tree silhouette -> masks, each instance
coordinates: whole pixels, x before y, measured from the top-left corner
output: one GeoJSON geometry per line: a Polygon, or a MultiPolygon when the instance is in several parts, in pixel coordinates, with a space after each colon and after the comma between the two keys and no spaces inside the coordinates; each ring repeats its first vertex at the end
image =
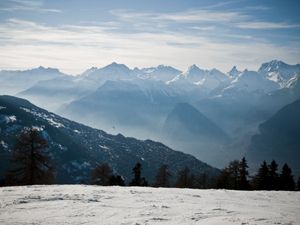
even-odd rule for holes
{"type": "Polygon", "coordinates": [[[123,178],[119,175],[112,175],[110,178],[109,183],[110,185],[119,186],[125,186],[125,182],[123,178]]]}
{"type": "Polygon", "coordinates": [[[229,165],[222,170],[217,180],[217,188],[236,189],[240,188],[239,187],[240,171],[240,163],[238,160],[234,160],[229,163],[229,165]]]}
{"type": "Polygon", "coordinates": [[[132,180],[129,184],[131,186],[148,186],[148,183],[144,177],[141,177],[142,165],[138,162],[133,169],[134,178],[132,180]]]}
{"type": "Polygon", "coordinates": [[[99,165],[98,164],[92,172],[92,184],[100,185],[105,186],[111,185],[110,184],[110,182],[112,174],[112,170],[110,166],[106,163],[102,163],[104,164],[99,165]]]}
{"type": "Polygon", "coordinates": [[[266,162],[267,161],[263,161],[263,162],[257,173],[253,179],[253,185],[254,189],[259,190],[269,190],[269,168],[266,162]]]}
{"type": "Polygon", "coordinates": [[[247,162],[245,158],[246,157],[243,157],[239,164],[239,180],[238,189],[243,190],[248,190],[249,188],[249,183],[247,178],[248,176],[248,172],[247,168],[248,168],[247,162]]]}
{"type": "Polygon", "coordinates": [[[48,145],[47,141],[40,133],[37,129],[33,128],[25,128],[18,137],[15,147],[12,154],[12,161],[17,167],[9,173],[7,177],[8,183],[13,184],[23,185],[46,184],[52,183],[54,180],[54,171],[52,166],[50,163],[50,158],[48,154],[48,145]]]}
{"type": "Polygon", "coordinates": [[[278,190],[279,188],[279,176],[277,172],[278,168],[278,164],[273,160],[269,166],[269,189],[272,190],[278,190]]]}
{"type": "Polygon", "coordinates": [[[183,168],[183,169],[179,171],[176,183],[175,184],[176,187],[179,188],[188,188],[192,187],[192,182],[190,178],[190,174],[189,176],[190,171],[188,167],[187,167],[183,168]]]}
{"type": "Polygon", "coordinates": [[[171,176],[171,174],[169,170],[168,171],[168,166],[164,164],[159,168],[159,169],[156,175],[155,182],[154,186],[157,187],[168,187],[170,186],[170,182],[169,180],[171,176]]]}
{"type": "Polygon", "coordinates": [[[299,175],[297,182],[297,190],[300,191],[300,177],[299,175]]]}
{"type": "Polygon", "coordinates": [[[293,178],[292,171],[287,164],[284,164],[283,168],[282,166],[282,171],[280,175],[280,189],[283,190],[295,190],[295,183],[293,178]]]}

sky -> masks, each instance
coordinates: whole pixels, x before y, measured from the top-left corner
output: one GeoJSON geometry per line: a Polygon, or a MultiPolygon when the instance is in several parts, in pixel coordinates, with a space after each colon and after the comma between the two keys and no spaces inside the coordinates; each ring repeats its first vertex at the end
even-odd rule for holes
{"type": "Polygon", "coordinates": [[[205,0],[113,0],[106,1],[98,0],[70,0],[66,1],[58,0],[0,0],[0,69],[27,69],[41,66],[57,68],[66,73],[73,74],[78,74],[93,66],[101,67],[114,62],[123,63],[131,68],[136,67],[140,68],[154,66],[161,64],[172,66],[184,71],[191,65],[195,64],[202,68],[208,69],[217,68],[224,72],[229,71],[234,64],[241,70],[246,69],[257,70],[262,63],[275,59],[282,60],[290,64],[300,63],[300,0],[229,0],[225,1],[205,0]]]}

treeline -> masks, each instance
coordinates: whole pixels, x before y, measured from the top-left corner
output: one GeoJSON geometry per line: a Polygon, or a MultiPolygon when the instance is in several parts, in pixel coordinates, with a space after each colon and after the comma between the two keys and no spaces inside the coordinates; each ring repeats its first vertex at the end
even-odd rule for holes
{"type": "Polygon", "coordinates": [[[222,170],[216,181],[216,188],[220,188],[238,190],[288,190],[292,191],[296,190],[300,190],[300,177],[298,178],[297,185],[295,183],[291,168],[286,164],[284,164],[279,174],[278,170],[278,164],[274,160],[269,164],[265,161],[261,164],[257,172],[254,176],[249,176],[247,162],[244,157],[241,161],[235,160],[229,163],[229,165],[222,170]]]}
{"type": "MultiPolygon", "coordinates": [[[[192,174],[188,167],[184,167],[175,174],[172,174],[168,165],[163,164],[157,170],[155,178],[153,183],[149,183],[142,175],[142,165],[138,162],[132,167],[132,180],[126,181],[121,175],[115,174],[108,163],[99,164],[92,169],[88,184],[110,186],[114,185],[123,186],[141,186],[164,187],[189,188],[208,189],[212,188],[217,189],[250,190],[300,190],[300,176],[296,184],[293,177],[291,168],[286,164],[284,164],[279,174],[278,164],[273,160],[269,165],[264,161],[254,176],[249,176],[247,161],[244,157],[242,160],[235,160],[229,163],[229,165],[222,169],[219,175],[212,177],[206,173],[196,174],[192,174]]],[[[27,128],[18,136],[15,147],[12,151],[12,162],[14,166],[7,174],[4,180],[0,182],[0,186],[9,185],[23,185],[46,184],[55,184],[56,172],[49,153],[47,140],[41,135],[39,131],[33,128],[27,128]]]]}

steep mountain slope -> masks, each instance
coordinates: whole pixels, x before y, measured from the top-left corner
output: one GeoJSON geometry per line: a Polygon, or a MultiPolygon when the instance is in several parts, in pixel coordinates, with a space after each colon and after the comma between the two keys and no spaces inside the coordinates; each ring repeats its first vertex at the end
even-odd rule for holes
{"type": "Polygon", "coordinates": [[[259,163],[262,159],[269,160],[275,160],[282,164],[287,162],[294,169],[299,173],[300,171],[300,100],[298,100],[282,108],[269,119],[262,123],[259,127],[259,134],[253,136],[249,148],[248,152],[247,157],[251,163],[259,163]]]}
{"type": "Polygon", "coordinates": [[[170,138],[178,140],[192,139],[196,138],[200,141],[202,139],[217,140],[221,142],[228,139],[228,137],[222,129],[220,128],[213,122],[188,103],[178,103],[174,108],[168,115],[164,125],[164,133],[170,136],[170,138]]]}
{"type": "Polygon", "coordinates": [[[223,146],[229,143],[230,139],[224,131],[208,118],[196,109],[191,105],[187,103],[178,103],[168,115],[165,121],[162,131],[161,137],[163,141],[175,149],[183,149],[184,152],[188,152],[200,158],[204,158],[206,161],[215,165],[223,166],[225,161],[227,160],[227,155],[224,154],[223,150],[223,146]]]}
{"type": "Polygon", "coordinates": [[[89,179],[90,171],[96,164],[103,162],[107,162],[113,167],[114,171],[124,176],[128,180],[132,177],[131,170],[135,163],[139,161],[143,166],[143,172],[147,179],[153,181],[156,171],[161,164],[168,164],[171,170],[174,174],[184,166],[188,166],[193,172],[197,173],[206,171],[211,174],[217,173],[217,170],[198,160],[194,157],[171,149],[160,143],[149,140],[142,141],[132,138],[126,138],[120,134],[116,135],[109,135],[103,131],[91,128],[63,118],[33,105],[29,102],[23,99],[9,96],[0,96],[0,177],[9,169],[9,159],[16,137],[24,127],[29,127],[33,126],[40,130],[48,140],[57,173],[57,181],[61,183],[72,183],[85,182],[89,179]]]}
{"type": "Polygon", "coordinates": [[[65,74],[61,73],[58,69],[50,68],[45,68],[40,66],[40,67],[28,70],[20,71],[6,71],[4,70],[0,71],[0,94],[15,94],[28,88],[41,81],[55,78],[65,76],[65,74]]]}

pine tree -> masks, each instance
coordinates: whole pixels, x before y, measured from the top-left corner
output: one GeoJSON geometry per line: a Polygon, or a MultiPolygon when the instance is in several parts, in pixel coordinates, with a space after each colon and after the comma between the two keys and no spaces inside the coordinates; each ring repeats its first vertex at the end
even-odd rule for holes
{"type": "Polygon", "coordinates": [[[176,187],[179,188],[188,188],[192,186],[191,183],[190,174],[189,176],[190,171],[188,167],[187,167],[183,168],[183,169],[179,171],[176,183],[175,184],[176,187]]]}
{"type": "Polygon", "coordinates": [[[106,186],[110,185],[110,183],[112,175],[112,170],[110,166],[106,163],[100,165],[99,166],[98,164],[92,172],[92,184],[106,186]]]}
{"type": "Polygon", "coordinates": [[[139,163],[137,163],[133,169],[134,178],[132,180],[129,185],[132,186],[148,186],[148,183],[144,177],[141,177],[142,165],[139,163]]]}
{"type": "Polygon", "coordinates": [[[119,175],[112,175],[111,177],[110,175],[109,184],[109,185],[116,186],[125,186],[125,182],[123,178],[119,175]]]}
{"type": "Polygon", "coordinates": [[[253,185],[254,189],[259,190],[269,190],[269,169],[267,164],[266,161],[263,161],[263,162],[257,173],[253,179],[253,185]]]}
{"type": "Polygon", "coordinates": [[[287,164],[284,164],[283,168],[282,166],[282,172],[281,172],[279,180],[280,180],[280,190],[291,190],[289,191],[295,190],[295,183],[293,178],[292,171],[287,164]]]}
{"type": "Polygon", "coordinates": [[[248,190],[249,188],[249,183],[247,178],[248,174],[248,170],[247,169],[248,167],[247,162],[245,158],[246,157],[243,157],[239,164],[239,181],[238,188],[241,190],[248,190]]]}
{"type": "Polygon", "coordinates": [[[168,187],[170,186],[170,182],[169,180],[171,176],[171,174],[169,170],[167,165],[163,164],[159,169],[156,175],[155,183],[154,186],[157,187],[168,187]]]}
{"type": "Polygon", "coordinates": [[[12,170],[7,176],[7,180],[9,180],[10,184],[25,185],[44,184],[48,184],[53,183],[54,179],[54,170],[50,162],[50,158],[48,152],[48,145],[47,141],[40,133],[37,129],[33,128],[25,128],[18,137],[15,147],[12,154],[12,162],[16,165],[16,169],[12,170]]]}
{"type": "Polygon", "coordinates": [[[300,191],[300,177],[299,175],[297,182],[297,190],[300,191]]]}
{"type": "Polygon", "coordinates": [[[278,168],[278,164],[273,160],[269,166],[269,184],[270,190],[278,190],[279,188],[279,176],[277,172],[278,168]]]}
{"type": "Polygon", "coordinates": [[[196,183],[195,186],[196,188],[203,189],[211,188],[213,184],[212,185],[212,180],[210,176],[206,173],[204,173],[206,172],[202,173],[196,177],[195,182],[196,183]]]}
{"type": "Polygon", "coordinates": [[[239,189],[240,179],[240,163],[238,160],[234,160],[229,163],[229,165],[222,170],[218,178],[217,179],[217,188],[234,189],[236,190],[239,189]]]}

